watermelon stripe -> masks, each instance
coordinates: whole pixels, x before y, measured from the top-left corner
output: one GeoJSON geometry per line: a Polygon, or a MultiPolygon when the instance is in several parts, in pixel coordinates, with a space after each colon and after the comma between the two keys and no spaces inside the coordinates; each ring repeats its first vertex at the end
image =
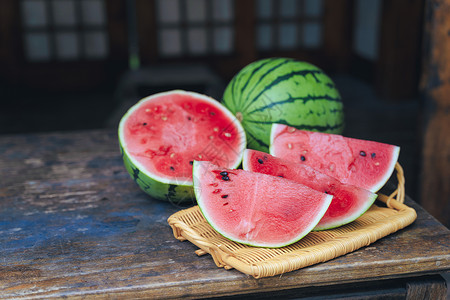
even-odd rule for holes
{"type": "MultiPolygon", "coordinates": [[[[231,87],[232,95],[234,95],[235,91],[236,82],[237,77],[234,77],[231,82],[231,87]]],[[[231,97],[233,103],[232,104],[235,109],[236,107],[236,101],[235,97],[231,97]]],[[[227,108],[231,109],[230,107],[227,108]]]]}
{"type": "Polygon", "coordinates": [[[268,149],[269,145],[256,137],[248,131],[245,133],[247,134],[247,138],[248,142],[253,141],[254,141],[260,145],[260,146],[267,147],[268,149]]]}
{"type": "Polygon", "coordinates": [[[271,125],[274,123],[282,124],[285,125],[295,127],[298,129],[304,130],[315,131],[323,131],[334,130],[342,127],[345,125],[342,123],[338,123],[334,125],[328,125],[324,126],[318,125],[307,125],[303,124],[297,125],[290,123],[285,120],[281,119],[278,120],[266,121],[246,120],[249,122],[257,124],[262,124],[271,125]]]}
{"type": "MultiPolygon", "coordinates": [[[[252,78],[255,74],[257,72],[262,68],[268,64],[271,63],[273,63],[273,61],[269,60],[267,60],[265,61],[257,67],[253,69],[248,78],[247,78],[245,83],[241,89],[241,94],[243,94],[245,90],[252,78]]],[[[234,96],[234,93],[233,94],[234,96]]]]}
{"type": "Polygon", "coordinates": [[[276,105],[281,105],[287,103],[293,103],[297,101],[301,101],[304,103],[310,101],[325,100],[335,102],[341,102],[341,98],[339,97],[332,97],[328,95],[315,96],[307,95],[309,96],[301,97],[293,97],[291,96],[287,99],[275,102],[273,102],[267,105],[261,107],[252,111],[248,112],[248,116],[249,115],[256,112],[264,111],[265,109],[269,109],[276,105]]]}
{"type": "Polygon", "coordinates": [[[260,96],[273,87],[285,81],[290,80],[295,76],[302,76],[304,77],[309,74],[314,76],[315,80],[319,83],[321,82],[318,79],[315,75],[316,74],[325,74],[320,70],[301,70],[299,71],[295,71],[282,75],[278,77],[274,80],[262,90],[261,90],[259,94],[250,101],[248,101],[248,105],[243,109],[244,111],[251,105],[256,101],[258,100],[260,96]]]}
{"type": "MultiPolygon", "coordinates": [[[[254,91],[258,86],[260,82],[263,82],[265,77],[273,72],[277,69],[288,63],[292,61],[293,60],[284,59],[281,61],[282,62],[275,65],[264,73],[259,79],[257,84],[255,84],[251,90],[248,93],[246,98],[248,99],[249,97],[254,91]]],[[[253,102],[258,98],[261,93],[255,98],[252,98],[254,99],[250,102],[253,102]]],[[[244,111],[246,110],[248,106],[241,109],[244,111]]],[[[274,61],[271,61],[271,63],[274,63],[274,61]]]]}

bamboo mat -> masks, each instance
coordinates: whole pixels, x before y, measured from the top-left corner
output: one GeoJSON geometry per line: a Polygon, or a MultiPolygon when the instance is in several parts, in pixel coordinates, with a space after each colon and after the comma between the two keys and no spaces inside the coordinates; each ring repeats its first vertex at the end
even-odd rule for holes
{"type": "Polygon", "coordinates": [[[172,229],[175,237],[181,241],[188,240],[201,249],[195,251],[197,255],[203,255],[209,253],[217,266],[227,269],[233,268],[256,278],[274,276],[330,260],[368,245],[413,223],[417,216],[415,210],[403,204],[405,196],[404,185],[405,181],[402,167],[397,163],[395,168],[398,182],[397,188],[389,196],[379,193],[377,199],[385,204],[381,206],[374,204],[369,210],[356,220],[344,226],[328,230],[311,232],[301,240],[291,245],[279,248],[263,248],[244,245],[227,239],[214,230],[205,219],[197,206],[179,211],[168,218],[168,222],[172,229]]]}

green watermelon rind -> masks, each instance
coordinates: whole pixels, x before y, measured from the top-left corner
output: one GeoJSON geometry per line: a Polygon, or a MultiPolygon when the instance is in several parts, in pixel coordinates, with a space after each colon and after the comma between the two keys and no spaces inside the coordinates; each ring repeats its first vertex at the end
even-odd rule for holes
{"type": "Polygon", "coordinates": [[[239,150],[241,154],[236,162],[230,166],[230,169],[238,168],[242,161],[243,151],[245,150],[246,140],[245,132],[241,124],[229,110],[213,98],[207,96],[199,93],[181,90],[172,90],[151,95],[142,99],[135,104],[124,114],[119,124],[118,133],[119,145],[125,167],[131,177],[143,191],[152,197],[160,200],[164,200],[176,203],[180,203],[195,200],[195,195],[193,189],[193,181],[172,180],[164,178],[145,170],[145,167],[131,156],[127,149],[123,134],[125,123],[129,116],[145,102],[158,97],[175,93],[184,94],[197,97],[205,100],[224,112],[226,116],[232,120],[233,126],[237,127],[237,131],[241,133],[241,140],[239,144],[241,148],[239,150]]]}
{"type": "MultiPolygon", "coordinates": [[[[386,172],[382,178],[378,181],[378,183],[369,188],[365,188],[368,190],[373,193],[375,193],[379,191],[386,183],[392,175],[394,171],[396,163],[397,163],[399,156],[400,151],[400,147],[396,146],[392,146],[394,147],[393,153],[393,157],[386,172]]],[[[285,124],[282,124],[274,123],[271,128],[270,137],[270,143],[269,152],[272,156],[273,155],[275,154],[274,145],[273,141],[278,131],[278,127],[281,126],[285,127],[285,124]]]]}
{"type": "Polygon", "coordinates": [[[222,102],[232,112],[237,115],[247,133],[248,143],[248,148],[267,152],[270,144],[269,134],[271,124],[276,123],[282,123],[299,129],[332,133],[342,133],[344,126],[344,118],[343,105],[340,94],[332,80],[319,68],[309,63],[286,58],[267,58],[252,63],[248,65],[235,75],[225,89],[222,102]]]}
{"type": "Polygon", "coordinates": [[[390,163],[388,168],[387,169],[389,170],[382,179],[380,179],[379,183],[376,185],[372,186],[369,190],[374,193],[377,192],[385,185],[392,175],[399,157],[400,151],[400,147],[396,146],[395,146],[393,154],[393,158],[390,163]]]}
{"type": "Polygon", "coordinates": [[[346,218],[341,220],[340,222],[336,222],[322,225],[318,225],[312,230],[315,231],[319,231],[328,230],[340,227],[348,224],[356,220],[369,210],[369,209],[374,203],[378,196],[377,194],[373,194],[365,203],[358,212],[346,218]]]}
{"type": "Polygon", "coordinates": [[[279,248],[283,247],[288,246],[297,242],[303,238],[311,232],[320,221],[323,216],[326,212],[328,208],[331,203],[333,196],[331,195],[326,196],[324,205],[321,211],[317,214],[315,219],[310,223],[310,226],[303,230],[299,235],[287,242],[280,244],[254,244],[247,241],[237,239],[230,236],[226,233],[221,230],[215,223],[203,206],[204,199],[201,192],[201,180],[198,179],[201,178],[201,173],[203,169],[202,164],[206,163],[208,162],[194,161],[193,168],[193,172],[194,190],[197,201],[198,206],[201,212],[205,219],[212,228],[221,235],[226,238],[232,241],[242,244],[254,247],[265,248],[279,248]]]}
{"type": "Polygon", "coordinates": [[[125,167],[131,177],[142,190],[149,195],[157,199],[170,201],[175,204],[182,203],[188,201],[192,201],[195,197],[193,190],[193,186],[184,184],[170,184],[163,182],[159,181],[155,179],[143,172],[134,164],[130,158],[125,152],[122,146],[120,146],[120,149],[125,167]]]}

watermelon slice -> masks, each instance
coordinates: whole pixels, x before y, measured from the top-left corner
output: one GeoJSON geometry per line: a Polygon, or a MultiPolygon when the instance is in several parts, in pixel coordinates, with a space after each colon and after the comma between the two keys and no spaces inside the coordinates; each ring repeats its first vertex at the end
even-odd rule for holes
{"type": "Polygon", "coordinates": [[[341,226],[349,223],[353,221],[363,214],[374,202],[377,197],[377,195],[367,190],[354,186],[341,183],[336,179],[320,172],[304,164],[296,163],[283,159],[275,157],[269,154],[259,151],[248,149],[244,151],[243,164],[244,170],[252,171],[285,178],[298,182],[316,190],[324,192],[333,196],[332,202],[325,214],[314,230],[325,230],[341,226]]]}
{"type": "Polygon", "coordinates": [[[187,201],[194,199],[192,176],[192,166],[194,160],[209,160],[218,165],[230,168],[237,168],[241,162],[246,143],[245,133],[240,123],[229,110],[212,98],[197,93],[177,90],[153,95],[143,99],[135,105],[122,117],[119,127],[119,140],[125,166],[132,177],[141,188],[150,195],[155,198],[177,202],[187,201]]]}
{"type": "Polygon", "coordinates": [[[321,172],[337,179],[343,183],[358,186],[368,190],[372,192],[376,192],[383,187],[392,174],[399,155],[400,148],[396,146],[377,142],[344,137],[340,135],[315,132],[300,130],[281,124],[273,124],[271,132],[271,137],[270,154],[282,158],[298,163],[306,164],[321,172]]]}
{"type": "Polygon", "coordinates": [[[332,201],[332,196],[287,179],[243,170],[232,170],[216,166],[209,162],[195,161],[193,171],[194,189],[199,207],[205,218],[214,229],[227,238],[240,243],[261,247],[281,247],[294,243],[309,233],[317,224],[323,216],[332,201]]]}

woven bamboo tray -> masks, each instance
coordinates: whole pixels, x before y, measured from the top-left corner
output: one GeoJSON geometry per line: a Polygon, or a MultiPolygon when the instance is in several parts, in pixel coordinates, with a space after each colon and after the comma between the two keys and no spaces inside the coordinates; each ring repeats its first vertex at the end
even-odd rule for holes
{"type": "Polygon", "coordinates": [[[227,269],[233,268],[256,278],[274,276],[330,260],[368,245],[413,223],[417,216],[415,210],[403,204],[405,195],[404,186],[405,180],[401,166],[397,163],[396,167],[398,183],[397,188],[389,196],[379,193],[377,199],[385,204],[381,206],[375,204],[364,214],[352,223],[330,230],[311,232],[297,243],[281,248],[261,248],[244,245],[225,238],[215,231],[207,222],[197,206],[179,211],[168,218],[168,223],[172,227],[175,238],[181,241],[188,240],[201,249],[194,252],[199,256],[209,253],[217,266],[227,269]]]}

